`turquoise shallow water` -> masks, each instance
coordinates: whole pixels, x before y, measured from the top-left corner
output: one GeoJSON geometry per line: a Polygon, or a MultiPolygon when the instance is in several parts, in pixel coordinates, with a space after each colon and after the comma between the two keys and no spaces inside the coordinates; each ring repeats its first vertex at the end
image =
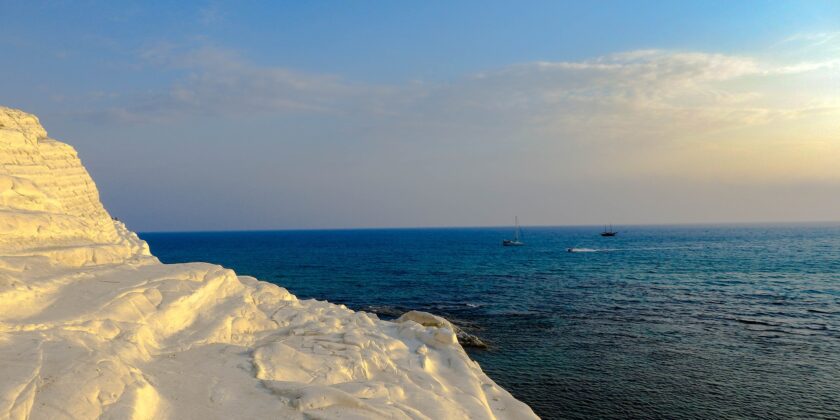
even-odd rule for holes
{"type": "Polygon", "coordinates": [[[503,248],[499,242],[512,235],[509,228],[417,229],[140,234],[163,262],[210,261],[283,286],[300,297],[321,299],[379,313],[384,317],[414,308],[445,315],[491,344],[488,350],[470,350],[470,354],[494,380],[531,406],[542,418],[744,418],[840,418],[840,224],[828,225],[709,226],[625,227],[617,238],[600,238],[597,227],[524,228],[525,247],[503,248]],[[596,252],[566,253],[568,247],[587,248],[596,252]]]}

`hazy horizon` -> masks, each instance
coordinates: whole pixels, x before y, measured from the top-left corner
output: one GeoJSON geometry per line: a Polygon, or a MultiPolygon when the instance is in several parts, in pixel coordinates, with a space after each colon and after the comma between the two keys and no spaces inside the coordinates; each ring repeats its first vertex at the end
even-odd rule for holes
{"type": "Polygon", "coordinates": [[[524,5],[501,2],[348,3],[326,2],[254,4],[190,1],[169,8],[157,3],[88,1],[76,4],[57,2],[4,2],[0,22],[1,65],[0,104],[37,114],[51,136],[74,146],[96,182],[107,210],[141,232],[364,228],[509,226],[516,214],[524,225],[544,226],[833,222],[840,218],[840,4],[828,1],[628,3],[533,2],[524,5]]]}
{"type": "MultiPolygon", "coordinates": [[[[684,228],[697,227],[721,227],[730,226],[734,227],[789,226],[828,226],[840,224],[840,220],[823,220],[821,221],[776,221],[742,222],[675,223],[648,224],[589,224],[562,225],[558,224],[540,225],[519,224],[522,229],[559,228],[591,228],[599,230],[605,227],[611,227],[620,233],[630,231],[634,228],[680,227],[684,228]]],[[[242,229],[198,230],[159,230],[137,231],[141,234],[220,233],[274,232],[327,231],[404,230],[420,230],[497,229],[513,228],[515,224],[499,225],[473,226],[387,226],[365,227],[329,227],[307,228],[276,228],[242,229]]]]}

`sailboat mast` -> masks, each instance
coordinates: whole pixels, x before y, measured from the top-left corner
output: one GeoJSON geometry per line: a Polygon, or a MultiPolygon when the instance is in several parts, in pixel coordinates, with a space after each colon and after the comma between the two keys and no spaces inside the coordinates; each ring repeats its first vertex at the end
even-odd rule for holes
{"type": "Polygon", "coordinates": [[[518,220],[518,216],[515,216],[515,241],[517,241],[517,243],[520,239],[520,230],[518,220]]]}

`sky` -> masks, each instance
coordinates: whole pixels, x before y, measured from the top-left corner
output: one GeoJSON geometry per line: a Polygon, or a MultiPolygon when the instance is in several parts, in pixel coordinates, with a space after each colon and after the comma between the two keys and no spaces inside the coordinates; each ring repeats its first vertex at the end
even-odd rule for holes
{"type": "Polygon", "coordinates": [[[833,1],[526,1],[364,1],[250,2],[0,1],[0,104],[37,114],[51,136],[75,146],[94,179],[107,209],[137,231],[163,231],[510,225],[515,214],[523,225],[640,224],[813,221],[840,221],[840,3],[833,1]]]}

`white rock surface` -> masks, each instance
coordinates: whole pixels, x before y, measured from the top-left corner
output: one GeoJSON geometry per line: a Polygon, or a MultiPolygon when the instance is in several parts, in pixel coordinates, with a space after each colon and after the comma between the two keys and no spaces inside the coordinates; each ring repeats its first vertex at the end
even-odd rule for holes
{"type": "Polygon", "coordinates": [[[147,245],[118,221],[112,220],[99,201],[97,189],[71,146],[48,138],[36,117],[16,110],[0,107],[0,419],[164,418],[183,419],[247,418],[436,419],[474,418],[523,419],[536,417],[530,408],[493,383],[463,351],[447,323],[429,327],[409,320],[397,324],[326,302],[298,299],[281,287],[242,276],[219,266],[202,263],[164,265],[151,255],[147,245]]]}

